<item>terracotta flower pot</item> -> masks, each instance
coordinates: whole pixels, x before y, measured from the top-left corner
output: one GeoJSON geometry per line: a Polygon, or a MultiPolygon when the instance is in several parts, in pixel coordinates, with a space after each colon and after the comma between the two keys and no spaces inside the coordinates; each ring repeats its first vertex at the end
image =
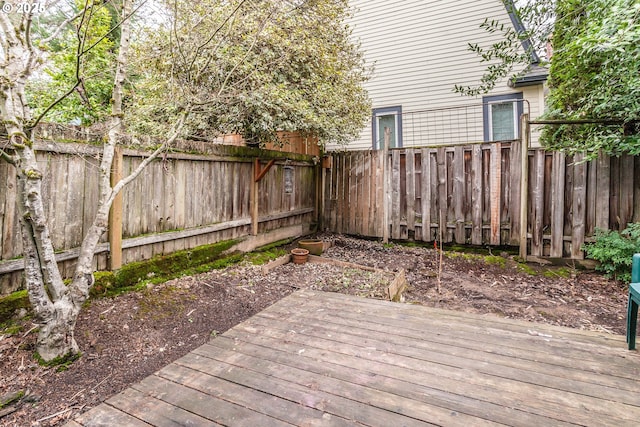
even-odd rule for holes
{"type": "Polygon", "coordinates": [[[309,252],[307,249],[297,248],[291,250],[292,258],[294,264],[302,264],[306,263],[308,258],[309,252]]]}
{"type": "Polygon", "coordinates": [[[298,242],[298,247],[308,250],[310,254],[320,256],[322,253],[324,244],[322,240],[318,239],[303,239],[298,242]]]}

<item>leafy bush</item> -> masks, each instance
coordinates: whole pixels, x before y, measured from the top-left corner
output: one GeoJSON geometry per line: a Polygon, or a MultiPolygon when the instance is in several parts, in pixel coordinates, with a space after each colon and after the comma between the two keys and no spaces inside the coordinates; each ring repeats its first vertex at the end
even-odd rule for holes
{"type": "Polygon", "coordinates": [[[587,252],[587,257],[601,262],[596,269],[603,272],[609,277],[615,278],[625,282],[631,282],[631,270],[633,254],[640,253],[640,223],[630,223],[625,230],[619,232],[596,229],[594,243],[584,244],[583,249],[587,252]]]}

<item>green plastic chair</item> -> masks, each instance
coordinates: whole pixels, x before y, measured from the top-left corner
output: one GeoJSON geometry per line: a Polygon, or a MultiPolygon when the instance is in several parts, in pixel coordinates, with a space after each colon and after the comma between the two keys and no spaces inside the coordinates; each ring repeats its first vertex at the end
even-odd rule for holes
{"type": "Polygon", "coordinates": [[[632,261],[632,279],[629,288],[628,315],[627,316],[627,337],[626,335],[629,350],[635,349],[636,331],[637,327],[638,309],[640,302],[640,254],[634,254],[632,261]]]}

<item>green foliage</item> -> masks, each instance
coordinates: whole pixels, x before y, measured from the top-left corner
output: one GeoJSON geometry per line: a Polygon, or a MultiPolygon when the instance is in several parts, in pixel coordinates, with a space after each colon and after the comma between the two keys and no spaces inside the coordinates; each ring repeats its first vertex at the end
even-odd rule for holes
{"type": "Polygon", "coordinates": [[[640,252],[640,223],[630,223],[626,229],[620,232],[597,229],[595,233],[595,242],[583,245],[583,249],[589,258],[599,261],[599,265],[596,270],[602,271],[609,277],[615,278],[628,283],[631,279],[631,270],[633,254],[640,252]]]}
{"type": "MultiPolygon", "coordinates": [[[[73,24],[69,24],[58,37],[54,39],[50,45],[41,47],[49,50],[49,58],[42,74],[31,80],[27,90],[30,105],[36,118],[57,99],[76,86],[72,93],[58,104],[45,117],[45,121],[61,123],[75,123],[87,125],[102,121],[110,112],[110,102],[113,83],[118,32],[112,30],[117,14],[109,3],[89,1],[87,13],[73,24]]],[[[64,20],[65,15],[59,12],[48,17],[38,30],[44,36],[58,24],[64,20]]],[[[76,0],[71,13],[78,13],[85,5],[84,1],[76,0]]]]}
{"type": "Polygon", "coordinates": [[[610,155],[631,154],[640,154],[640,126],[636,121],[640,119],[640,48],[640,4],[635,0],[595,0],[587,2],[572,0],[557,1],[556,13],[557,17],[553,36],[554,54],[550,72],[549,84],[551,91],[547,101],[548,111],[545,118],[568,120],[609,119],[621,121],[618,125],[589,124],[577,125],[546,126],[540,139],[551,149],[560,149],[570,152],[586,152],[589,158],[596,157],[600,150],[610,155]]]}
{"type": "Polygon", "coordinates": [[[343,23],[349,12],[347,0],[321,0],[294,5],[290,2],[272,2],[263,0],[251,2],[178,2],[170,15],[179,37],[173,37],[169,29],[156,29],[141,42],[135,45],[136,57],[141,58],[133,72],[139,78],[126,120],[137,133],[160,135],[168,133],[168,127],[186,107],[190,112],[186,131],[191,138],[210,140],[221,134],[240,133],[250,142],[261,143],[277,140],[276,131],[297,131],[305,135],[318,137],[321,142],[349,142],[358,134],[369,115],[370,103],[362,84],[369,76],[359,47],[350,40],[350,29],[343,23]]]}

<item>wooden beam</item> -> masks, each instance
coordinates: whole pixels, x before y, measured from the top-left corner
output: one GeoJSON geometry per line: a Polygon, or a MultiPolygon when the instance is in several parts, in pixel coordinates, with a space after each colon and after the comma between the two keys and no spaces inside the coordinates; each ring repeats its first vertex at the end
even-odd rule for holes
{"type": "Polygon", "coordinates": [[[408,282],[407,282],[404,269],[401,269],[392,282],[386,289],[387,297],[390,301],[399,302],[402,298],[402,294],[408,287],[408,282]]]}
{"type": "Polygon", "coordinates": [[[269,170],[275,163],[275,159],[270,160],[267,164],[264,169],[261,169],[260,165],[260,161],[259,159],[255,159],[254,164],[254,180],[255,182],[259,182],[266,174],[269,170]]]}
{"type": "Polygon", "coordinates": [[[520,195],[520,246],[519,255],[525,262],[527,259],[527,226],[528,192],[528,155],[530,131],[529,124],[529,115],[524,113],[521,117],[521,170],[520,195]]]}
{"type": "MultiPolygon", "coordinates": [[[[491,147],[490,155],[491,159],[490,166],[490,219],[491,223],[490,242],[491,245],[500,245],[501,243],[500,227],[501,223],[501,179],[502,167],[501,146],[501,142],[496,142],[491,147]]],[[[461,244],[465,242],[457,242],[461,244]]]]}
{"type": "MultiPolygon", "coordinates": [[[[114,199],[111,207],[108,226],[108,238],[110,251],[109,258],[109,267],[112,271],[121,268],[122,264],[122,241],[123,219],[123,189],[114,199]]],[[[112,165],[110,181],[112,187],[116,185],[123,178],[123,150],[116,146],[112,165]]]]}
{"type": "Polygon", "coordinates": [[[389,169],[389,155],[388,157],[390,141],[390,128],[386,127],[385,126],[384,133],[383,162],[383,198],[382,205],[383,203],[382,226],[383,230],[382,231],[383,243],[388,243],[389,239],[389,202],[390,204],[389,195],[390,178],[389,169]]]}

